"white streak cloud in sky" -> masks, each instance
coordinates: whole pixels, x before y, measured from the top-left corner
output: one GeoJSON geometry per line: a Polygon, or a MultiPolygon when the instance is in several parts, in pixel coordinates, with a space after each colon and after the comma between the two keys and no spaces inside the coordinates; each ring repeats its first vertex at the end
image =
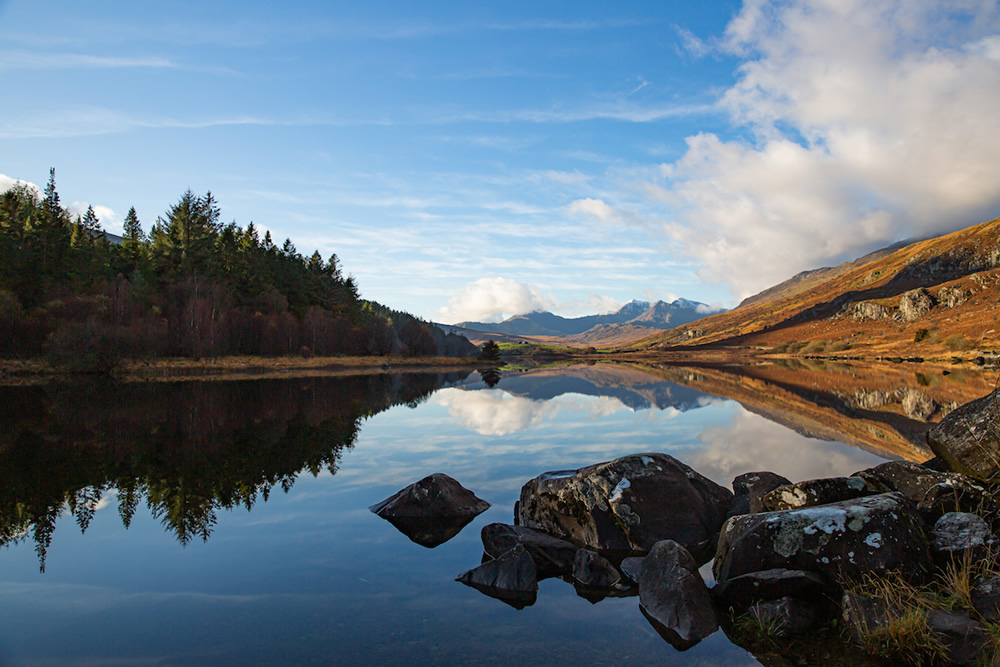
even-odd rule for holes
{"type": "Polygon", "coordinates": [[[462,291],[450,298],[448,306],[438,310],[436,317],[440,321],[446,323],[456,323],[462,321],[498,322],[511,315],[556,309],[557,305],[553,298],[545,295],[536,287],[504,277],[481,278],[465,286],[462,291]]]}
{"type": "MultiPolygon", "coordinates": [[[[743,58],[735,84],[721,96],[721,104],[744,137],[735,140],[704,132],[688,138],[685,156],[664,166],[646,190],[651,199],[664,203],[674,219],[664,225],[667,234],[701,265],[701,279],[733,285],[734,294],[743,297],[786,279],[801,270],[839,263],[903,238],[944,233],[1000,214],[1000,191],[995,184],[1000,143],[996,109],[1000,107],[1000,17],[996,2],[961,0],[918,4],[909,0],[843,0],[770,2],[747,0],[714,48],[743,58]]],[[[607,218],[590,200],[570,205],[607,218]]],[[[705,43],[686,39],[696,53],[705,43]]]]}

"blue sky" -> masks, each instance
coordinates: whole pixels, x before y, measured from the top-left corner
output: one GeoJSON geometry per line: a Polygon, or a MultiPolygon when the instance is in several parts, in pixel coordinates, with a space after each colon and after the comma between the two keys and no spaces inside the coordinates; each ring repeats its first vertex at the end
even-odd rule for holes
{"type": "Polygon", "coordinates": [[[995,1],[837,0],[833,1],[485,3],[339,2],[88,3],[0,0],[0,187],[16,178],[43,186],[53,166],[62,200],[80,210],[93,204],[107,229],[114,231],[133,204],[146,230],[188,188],[217,195],[225,220],[266,227],[279,243],[289,236],[303,254],[336,252],[368,298],[439,321],[490,320],[543,307],[568,316],[609,310],[629,300],[683,297],[726,306],[803,270],[835,264],[900,239],[950,231],[1000,215],[996,172],[1000,147],[1000,11],[995,1]]]}

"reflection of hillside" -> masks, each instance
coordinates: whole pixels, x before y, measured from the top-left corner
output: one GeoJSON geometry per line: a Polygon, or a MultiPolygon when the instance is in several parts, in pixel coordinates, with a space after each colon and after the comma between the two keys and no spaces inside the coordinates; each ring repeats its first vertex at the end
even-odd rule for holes
{"type": "Polygon", "coordinates": [[[617,399],[632,410],[645,410],[654,407],[660,410],[671,408],[684,411],[697,407],[710,397],[701,391],[681,385],[667,382],[629,366],[609,364],[596,364],[562,367],[555,369],[541,369],[505,375],[499,387],[515,396],[536,400],[548,400],[566,394],[574,394],[617,399]]]}
{"type": "Polygon", "coordinates": [[[645,368],[654,376],[718,396],[738,401],[749,410],[810,437],[841,441],[883,455],[922,462],[933,455],[925,444],[926,428],[956,406],[984,395],[992,389],[993,378],[986,373],[916,364],[858,364],[807,360],[754,366],[708,367],[658,366],[645,368]]]}
{"type": "Polygon", "coordinates": [[[282,380],[0,387],[0,420],[6,427],[0,434],[0,547],[32,536],[42,568],[58,515],[66,506],[84,531],[105,495],[116,492],[122,521],[127,527],[140,501],[183,543],[210,536],[218,510],[242,505],[250,509],[260,496],[265,501],[273,488],[290,489],[301,470],[336,472],[342,450],[353,445],[362,419],[400,403],[417,404],[445,382],[445,377],[432,374],[380,375],[282,380]]]}

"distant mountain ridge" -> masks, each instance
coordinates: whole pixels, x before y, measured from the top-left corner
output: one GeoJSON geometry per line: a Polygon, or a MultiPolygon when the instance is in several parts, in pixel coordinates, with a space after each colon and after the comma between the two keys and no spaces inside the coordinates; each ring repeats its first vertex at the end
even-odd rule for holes
{"type": "Polygon", "coordinates": [[[499,323],[473,322],[463,322],[453,325],[462,329],[513,336],[537,336],[568,337],[584,335],[597,328],[603,335],[621,328],[637,329],[636,338],[642,337],[644,331],[651,329],[663,330],[689,323],[715,311],[703,303],[680,298],[668,303],[660,300],[653,303],[633,299],[616,312],[572,318],[567,318],[544,311],[539,311],[513,316],[499,323]]]}

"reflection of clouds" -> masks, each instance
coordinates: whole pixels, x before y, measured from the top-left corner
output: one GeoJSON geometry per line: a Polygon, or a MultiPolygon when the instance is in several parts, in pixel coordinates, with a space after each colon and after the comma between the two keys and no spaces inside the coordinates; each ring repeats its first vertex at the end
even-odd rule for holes
{"type": "Polygon", "coordinates": [[[826,477],[845,476],[882,462],[882,458],[868,452],[841,443],[807,438],[781,425],[740,408],[728,426],[714,425],[706,427],[699,436],[704,446],[693,451],[686,462],[699,472],[725,486],[729,486],[734,478],[742,473],[754,471],[772,471],[795,481],[826,477]]]}
{"type": "Polygon", "coordinates": [[[550,400],[536,400],[509,394],[499,389],[467,391],[447,387],[435,394],[433,399],[437,404],[447,407],[450,415],[471,430],[481,435],[506,435],[527,429],[554,418],[561,411],[586,414],[590,418],[606,417],[626,407],[617,399],[603,398],[599,399],[571,394],[562,395],[550,400]]]}

